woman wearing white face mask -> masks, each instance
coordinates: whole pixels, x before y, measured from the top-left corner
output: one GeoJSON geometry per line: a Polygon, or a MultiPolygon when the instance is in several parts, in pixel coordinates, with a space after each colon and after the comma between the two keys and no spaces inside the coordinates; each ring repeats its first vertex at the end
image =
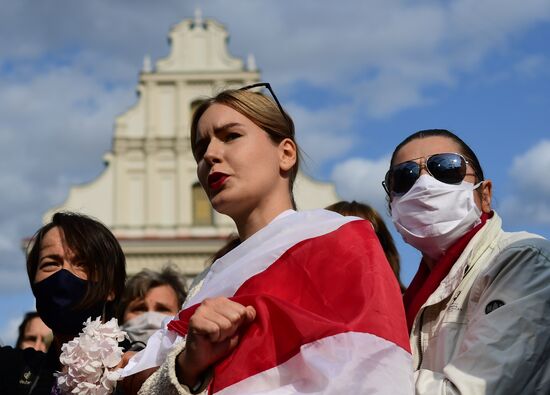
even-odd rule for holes
{"type": "Polygon", "coordinates": [[[422,253],[422,260],[418,271],[404,297],[414,361],[416,394],[547,394],[550,387],[550,366],[548,359],[550,346],[550,242],[536,235],[524,232],[510,233],[502,231],[500,218],[491,207],[492,182],[485,179],[476,155],[460,138],[446,130],[425,130],[413,134],[399,144],[392,155],[391,166],[383,183],[388,195],[394,224],[404,240],[422,253]]]}
{"type": "Polygon", "coordinates": [[[139,350],[143,348],[152,334],[157,330],[163,327],[163,323],[178,313],[187,294],[183,276],[174,266],[166,265],[159,271],[144,269],[128,278],[118,309],[118,319],[132,343],[132,350],[139,350]]]}

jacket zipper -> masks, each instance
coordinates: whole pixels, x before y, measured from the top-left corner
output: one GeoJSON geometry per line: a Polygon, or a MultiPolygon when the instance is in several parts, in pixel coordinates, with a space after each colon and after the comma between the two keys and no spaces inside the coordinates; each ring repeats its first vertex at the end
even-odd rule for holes
{"type": "Polygon", "coordinates": [[[425,310],[422,310],[422,312],[419,319],[418,326],[419,329],[418,334],[418,343],[417,341],[419,360],[418,365],[416,370],[419,370],[421,366],[423,358],[422,341],[422,333],[423,317],[425,310]]]}

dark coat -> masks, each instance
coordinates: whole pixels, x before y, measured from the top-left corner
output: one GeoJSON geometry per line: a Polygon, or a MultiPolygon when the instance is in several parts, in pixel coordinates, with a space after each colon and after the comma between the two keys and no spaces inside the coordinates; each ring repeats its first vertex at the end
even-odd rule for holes
{"type": "Polygon", "coordinates": [[[0,348],[0,387],[2,394],[11,395],[40,395],[44,394],[49,395],[55,380],[54,373],[60,368],[58,359],[52,349],[48,354],[30,348],[23,350],[6,346],[0,348]]]}

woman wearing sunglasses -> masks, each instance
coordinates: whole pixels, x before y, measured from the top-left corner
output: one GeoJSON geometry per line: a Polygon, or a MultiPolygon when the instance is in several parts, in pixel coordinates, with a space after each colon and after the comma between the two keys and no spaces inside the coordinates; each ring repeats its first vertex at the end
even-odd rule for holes
{"type": "MultiPolygon", "coordinates": [[[[206,391],[223,394],[412,394],[412,372],[405,318],[399,288],[372,226],[368,221],[323,210],[296,212],[292,190],[298,167],[298,154],[292,121],[279,104],[260,93],[244,88],[223,92],[199,105],[193,116],[191,130],[191,147],[196,160],[198,177],[215,210],[231,217],[235,222],[240,242],[236,247],[216,260],[195,283],[177,319],[169,323],[167,332],[154,334],[144,351],[129,362],[125,375],[132,374],[162,363],[159,369],[141,386],[140,394],[185,394],[206,391]]],[[[139,379],[139,375],[126,379],[130,382],[139,379]]]]}
{"type": "Polygon", "coordinates": [[[457,136],[446,130],[424,130],[413,134],[399,144],[392,155],[391,166],[383,183],[389,196],[390,209],[395,226],[405,241],[423,253],[418,271],[405,294],[404,299],[414,363],[416,394],[542,394],[550,391],[550,262],[550,243],[539,236],[524,232],[508,233],[502,230],[500,218],[491,206],[492,182],[485,179],[476,154],[457,136]]]}

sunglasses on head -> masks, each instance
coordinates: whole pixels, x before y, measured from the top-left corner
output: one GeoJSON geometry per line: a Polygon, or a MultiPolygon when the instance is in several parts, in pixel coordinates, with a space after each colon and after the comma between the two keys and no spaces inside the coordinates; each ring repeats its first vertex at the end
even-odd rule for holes
{"type": "Polygon", "coordinates": [[[288,120],[288,116],[284,110],[270,84],[271,83],[263,82],[258,82],[260,83],[256,83],[239,88],[240,91],[250,90],[254,90],[256,88],[265,88],[269,91],[275,102],[279,110],[285,119],[288,120]]]}
{"type": "Polygon", "coordinates": [[[466,173],[467,166],[470,162],[462,155],[457,153],[440,153],[425,157],[425,164],[421,164],[411,160],[394,166],[388,171],[382,184],[388,195],[402,195],[409,191],[419,177],[423,166],[430,175],[439,181],[449,184],[457,184],[463,181],[465,175],[477,175],[474,173],[466,173]]]}

